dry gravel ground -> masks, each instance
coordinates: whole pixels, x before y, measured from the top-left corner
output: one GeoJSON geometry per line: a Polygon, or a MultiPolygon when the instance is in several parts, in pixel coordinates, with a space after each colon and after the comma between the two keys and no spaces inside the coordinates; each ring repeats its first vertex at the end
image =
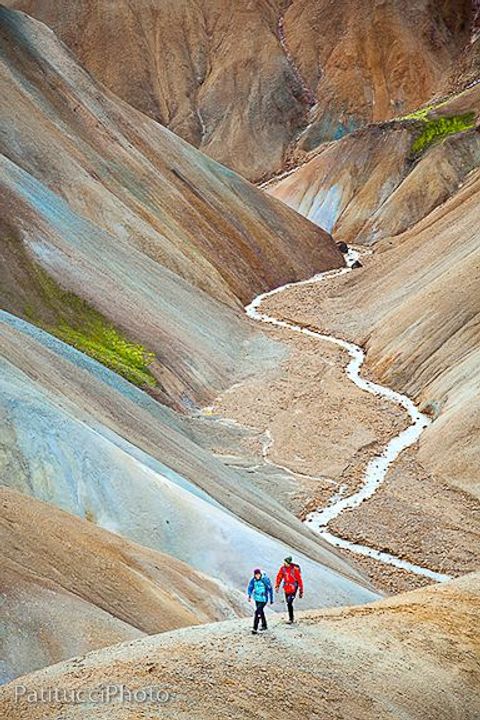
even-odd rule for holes
{"type": "Polygon", "coordinates": [[[464,574],[478,569],[479,518],[480,504],[475,498],[433,477],[419,464],[416,449],[412,448],[403,453],[372,500],[364,503],[354,511],[348,511],[331,523],[332,530],[341,535],[347,533],[356,537],[360,542],[377,547],[441,573],[464,574]]]}
{"type": "Polygon", "coordinates": [[[326,342],[321,342],[289,332],[264,326],[269,335],[288,344],[291,352],[280,368],[268,374],[258,375],[246,382],[236,385],[216,399],[212,406],[215,415],[234,420],[256,430],[256,434],[246,436],[242,449],[260,456],[267,439],[266,432],[270,432],[274,442],[267,451],[268,460],[290,471],[295,482],[290,487],[290,492],[278,493],[274,485],[269,490],[299,516],[326,503],[330,497],[342,488],[344,492],[353,492],[360,484],[364,466],[374,453],[380,451],[392,436],[396,435],[408,422],[406,414],[391,403],[363,392],[345,377],[344,368],[348,357],[346,353],[326,342]]]}
{"type": "MultiPolygon", "coordinates": [[[[407,425],[408,417],[402,409],[392,403],[359,390],[345,375],[346,353],[330,344],[287,331],[263,326],[266,332],[288,343],[291,352],[278,371],[235,386],[218,398],[213,405],[213,413],[256,429],[257,435],[247,435],[242,450],[261,461],[261,448],[266,439],[265,430],[271,433],[273,444],[268,452],[268,460],[293,471],[288,480],[271,476],[269,491],[299,517],[328,503],[330,498],[341,490],[347,495],[359,488],[367,462],[407,425]]],[[[345,513],[329,526],[338,535],[391,553],[434,570],[456,576],[476,569],[475,545],[477,540],[476,502],[469,496],[433,479],[419,461],[416,446],[404,453],[388,474],[384,484],[374,497],[355,510],[345,513]],[[425,504],[429,505],[431,512],[425,515],[425,504]]],[[[342,550],[347,560],[359,565],[379,590],[386,593],[396,593],[430,584],[427,579],[342,550]]],[[[319,293],[321,286],[313,285],[291,290],[268,299],[263,307],[275,317],[285,317],[295,321],[295,309],[309,307],[310,295],[319,293]]]]}
{"type": "Polygon", "coordinates": [[[135,703],[84,705],[14,703],[14,684],[5,686],[0,693],[0,715],[7,720],[152,720],[159,717],[180,720],[266,719],[290,720],[294,716],[312,720],[477,720],[480,716],[480,575],[476,573],[451,582],[360,607],[301,613],[295,626],[288,626],[281,617],[271,618],[268,634],[251,636],[249,621],[237,621],[181,630],[112,647],[35,673],[21,680],[30,691],[50,686],[65,689],[96,688],[101,684],[124,684],[131,690],[155,686],[170,693],[170,700],[161,707],[135,703]]]}
{"type": "Polygon", "coordinates": [[[393,595],[411,590],[428,586],[434,582],[428,578],[387,564],[381,561],[353,553],[347,550],[339,550],[340,554],[348,561],[352,562],[369,577],[376,588],[386,596],[393,595]]]}

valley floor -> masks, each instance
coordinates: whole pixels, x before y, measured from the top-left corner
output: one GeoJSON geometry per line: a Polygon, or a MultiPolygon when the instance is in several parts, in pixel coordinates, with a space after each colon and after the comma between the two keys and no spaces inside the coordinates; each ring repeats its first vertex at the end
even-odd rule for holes
{"type": "MultiPolygon", "coordinates": [[[[344,372],[349,357],[345,351],[330,344],[283,329],[263,326],[273,337],[287,342],[291,350],[279,373],[257,376],[251,381],[234,386],[215,401],[208,411],[214,417],[229,418],[253,430],[243,441],[239,454],[257,455],[258,468],[265,461],[280,468],[278,473],[270,475],[268,490],[300,518],[358,490],[367,464],[388,442],[410,423],[407,413],[388,400],[370,395],[356,387],[344,372]]],[[[480,504],[475,498],[433,476],[418,458],[418,443],[403,452],[387,473],[385,481],[373,496],[354,509],[345,511],[330,523],[329,530],[342,538],[379,550],[443,575],[458,576],[476,569],[478,561],[475,550],[480,534],[479,516],[480,504]]],[[[299,321],[327,332],[322,323],[319,285],[300,284],[266,299],[261,309],[276,318],[294,323],[299,321]]],[[[344,550],[339,550],[352,562],[360,566],[378,589],[384,592],[398,592],[429,584],[429,578],[344,550]]],[[[361,371],[362,376],[369,375],[368,364],[361,371]]]]}

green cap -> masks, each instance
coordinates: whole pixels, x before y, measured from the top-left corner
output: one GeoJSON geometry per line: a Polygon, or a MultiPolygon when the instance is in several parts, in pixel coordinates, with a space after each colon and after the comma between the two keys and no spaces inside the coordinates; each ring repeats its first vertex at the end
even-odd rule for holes
{"type": "Polygon", "coordinates": [[[284,559],[284,563],[291,564],[293,559],[292,556],[289,556],[284,559]]]}

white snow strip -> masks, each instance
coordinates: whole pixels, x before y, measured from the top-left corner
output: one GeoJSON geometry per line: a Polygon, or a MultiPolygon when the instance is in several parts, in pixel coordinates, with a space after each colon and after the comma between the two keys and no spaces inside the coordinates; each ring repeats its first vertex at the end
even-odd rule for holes
{"type": "MultiPolygon", "coordinates": [[[[286,321],[280,320],[259,311],[260,306],[265,299],[293,287],[320,282],[350,272],[354,263],[359,259],[361,253],[351,248],[346,257],[347,267],[319,274],[310,279],[284,285],[257,296],[245,309],[247,315],[252,319],[304,334],[336,345],[347,351],[351,358],[346,368],[347,375],[359,388],[376,396],[385,398],[403,407],[408,413],[411,419],[411,424],[388,442],[383,451],[371,459],[366,468],[363,483],[359,490],[346,497],[340,494],[332,497],[328,506],[310,513],[305,520],[309,527],[318,533],[330,544],[379,560],[384,563],[439,581],[451,579],[448,575],[435,572],[387,553],[359,544],[348,541],[327,531],[328,524],[345,510],[358,507],[361,503],[373,496],[385,479],[390,466],[395,462],[403,450],[415,444],[431,421],[426,415],[420,412],[410,398],[389,388],[360,377],[360,370],[365,359],[365,353],[360,346],[337,337],[320,333],[286,321]]],[[[267,431],[268,442],[264,446],[264,458],[274,443],[271,434],[267,431]]]]}
{"type": "Polygon", "coordinates": [[[206,126],[203,117],[199,108],[198,107],[196,112],[199,122],[201,130],[201,139],[203,140],[206,134],[206,126]]]}

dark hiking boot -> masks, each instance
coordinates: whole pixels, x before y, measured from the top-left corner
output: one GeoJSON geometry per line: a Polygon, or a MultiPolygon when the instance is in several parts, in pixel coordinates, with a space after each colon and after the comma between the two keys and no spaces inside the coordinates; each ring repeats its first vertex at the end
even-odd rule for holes
{"type": "Polygon", "coordinates": [[[258,631],[254,629],[252,629],[251,633],[252,631],[252,634],[256,635],[254,634],[258,634],[258,631]]]}

